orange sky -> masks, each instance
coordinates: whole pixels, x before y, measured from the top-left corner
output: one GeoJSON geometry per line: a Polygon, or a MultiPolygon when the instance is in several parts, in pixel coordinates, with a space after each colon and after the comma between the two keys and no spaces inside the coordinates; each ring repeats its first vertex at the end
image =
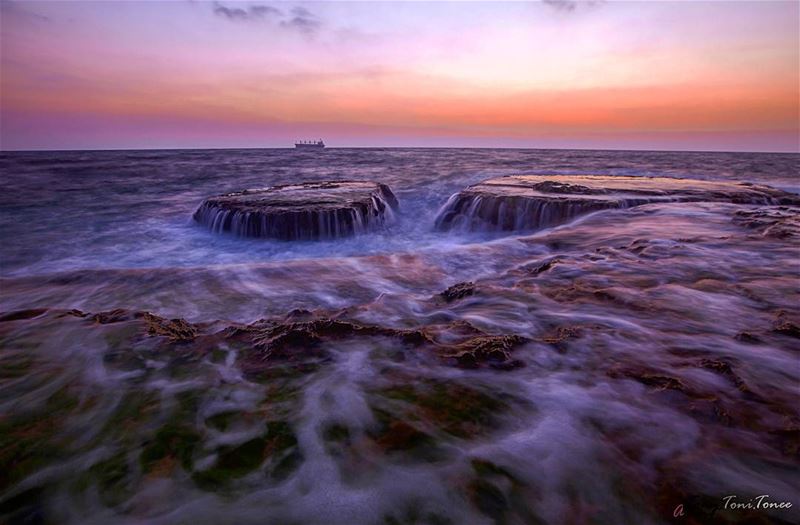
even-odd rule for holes
{"type": "Polygon", "coordinates": [[[2,2],[2,56],[0,143],[3,149],[56,149],[166,147],[286,147],[298,138],[324,137],[333,146],[441,146],[586,147],[800,151],[800,2],[569,2],[549,3],[382,3],[13,2],[2,2]]]}

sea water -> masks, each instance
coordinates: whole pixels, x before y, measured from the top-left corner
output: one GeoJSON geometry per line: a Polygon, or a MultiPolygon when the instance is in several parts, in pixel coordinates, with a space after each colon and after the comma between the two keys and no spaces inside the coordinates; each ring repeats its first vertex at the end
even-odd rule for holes
{"type": "Polygon", "coordinates": [[[796,406],[800,376],[797,325],[800,282],[797,208],[716,203],[666,203],[595,212],[547,229],[515,232],[442,232],[433,227],[436,214],[455,192],[484,179],[509,174],[588,174],[686,177],[759,183],[800,194],[800,155],[784,154],[443,149],[328,149],[321,151],[269,150],[214,150],[3,153],[0,157],[0,347],[0,464],[0,516],[50,523],[668,523],[679,509],[701,523],[763,516],[788,523],[798,520],[800,416],[796,406]],[[191,218],[207,196],[270,185],[339,179],[376,181],[389,185],[400,202],[396,221],[375,232],[335,241],[283,242],[212,233],[191,218]],[[298,319],[344,319],[372,331],[365,335],[319,335],[307,352],[278,361],[256,343],[216,335],[242,331],[263,334],[298,319]],[[469,337],[518,336],[526,342],[511,349],[514,367],[468,367],[387,334],[392,330],[421,330],[443,348],[469,337]],[[199,339],[173,342],[143,326],[144,312],[193,324],[199,339]],[[767,494],[770,501],[794,501],[793,509],[726,509],[724,497],[744,501],[767,494]],[[469,281],[470,293],[449,302],[440,294],[450,286],[469,281]]]}

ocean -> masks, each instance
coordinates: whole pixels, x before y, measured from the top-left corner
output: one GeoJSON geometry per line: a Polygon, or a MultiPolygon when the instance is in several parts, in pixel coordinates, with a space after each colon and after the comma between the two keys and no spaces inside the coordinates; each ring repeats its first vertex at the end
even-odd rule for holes
{"type": "MultiPolygon", "coordinates": [[[[329,149],[321,151],[269,150],[214,150],[11,152],[0,153],[0,461],[0,517],[21,523],[638,523],[670,523],[676,508],[690,509],[695,523],[733,523],[753,517],[757,511],[725,507],[725,496],[744,502],[766,493],[769,501],[790,501],[800,493],[798,397],[800,328],[800,207],[730,203],[662,203],[596,212],[538,232],[436,231],[434,218],[451,195],[486,178],[516,174],[586,174],[678,177],[756,183],[800,195],[800,154],[483,149],[329,149]],[[395,224],[345,240],[285,242],[213,233],[191,219],[204,197],[250,188],[324,180],[368,180],[389,185],[400,203],[395,224]]],[[[790,509],[756,510],[776,523],[796,522],[800,501],[790,509]]]]}

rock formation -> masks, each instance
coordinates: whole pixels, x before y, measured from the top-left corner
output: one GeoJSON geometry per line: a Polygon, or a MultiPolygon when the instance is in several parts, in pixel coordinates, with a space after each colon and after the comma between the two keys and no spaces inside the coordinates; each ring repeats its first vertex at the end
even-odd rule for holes
{"type": "Polygon", "coordinates": [[[469,187],[451,197],[438,214],[435,224],[438,230],[497,231],[531,230],[560,224],[583,214],[606,209],[623,208],[658,202],[727,202],[743,204],[779,204],[800,205],[800,197],[771,187],[742,183],[659,177],[573,175],[541,176],[537,175],[518,175],[490,179],[469,187]]]}
{"type": "Polygon", "coordinates": [[[392,221],[398,206],[397,200],[387,185],[377,183],[354,181],[336,181],[294,184],[247,190],[209,198],[204,201],[194,215],[194,219],[216,233],[229,232],[241,237],[262,237],[286,240],[319,240],[341,238],[366,232],[380,227],[392,221]]]}

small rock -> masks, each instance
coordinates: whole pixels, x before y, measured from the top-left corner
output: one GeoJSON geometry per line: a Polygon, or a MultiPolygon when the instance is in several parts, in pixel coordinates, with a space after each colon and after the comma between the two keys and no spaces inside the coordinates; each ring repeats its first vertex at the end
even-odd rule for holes
{"type": "Polygon", "coordinates": [[[448,288],[439,295],[448,303],[474,294],[475,286],[473,282],[463,282],[454,285],[448,288]]]}

